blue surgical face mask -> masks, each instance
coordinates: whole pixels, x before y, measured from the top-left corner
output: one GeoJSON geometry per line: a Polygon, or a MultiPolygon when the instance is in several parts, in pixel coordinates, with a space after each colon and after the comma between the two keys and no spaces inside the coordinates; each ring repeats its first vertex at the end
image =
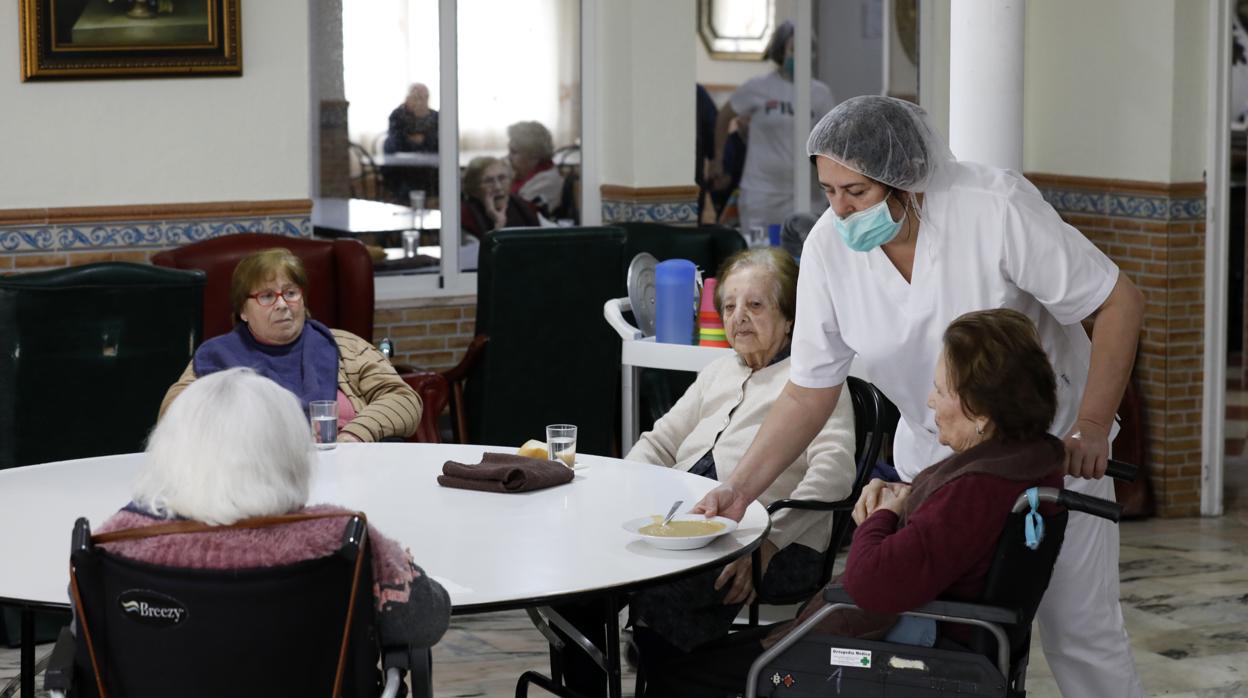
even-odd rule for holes
{"type": "Polygon", "coordinates": [[[856,212],[844,218],[834,215],[834,224],[847,246],[856,251],[867,252],[892,240],[898,233],[902,221],[893,221],[888,206],[888,198],[886,197],[877,204],[864,210],[856,212]]]}

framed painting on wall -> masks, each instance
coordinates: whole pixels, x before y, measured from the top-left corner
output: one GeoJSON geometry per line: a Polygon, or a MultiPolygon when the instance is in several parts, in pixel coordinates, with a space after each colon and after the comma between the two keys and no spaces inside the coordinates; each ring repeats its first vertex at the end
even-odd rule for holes
{"type": "Polygon", "coordinates": [[[21,9],[22,63],[23,80],[231,75],[242,75],[239,0],[19,0],[21,9]]]}

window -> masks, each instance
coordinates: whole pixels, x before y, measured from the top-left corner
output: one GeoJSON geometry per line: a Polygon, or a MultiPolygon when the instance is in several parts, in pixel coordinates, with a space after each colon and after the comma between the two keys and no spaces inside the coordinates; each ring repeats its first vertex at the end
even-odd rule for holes
{"type": "MultiPolygon", "coordinates": [[[[500,157],[511,181],[530,172],[515,173],[513,164],[524,168],[528,163],[508,159],[508,126],[518,122],[538,122],[549,131],[564,176],[579,168],[580,110],[580,0],[374,0],[343,4],[344,91],[349,104],[348,137],[377,160],[388,200],[406,204],[410,191],[424,191],[430,210],[418,242],[404,258],[402,249],[388,245],[387,256],[398,260],[377,276],[378,299],[475,293],[477,235],[441,235],[440,230],[460,228],[474,211],[469,205],[460,206],[464,175],[474,158],[500,157]],[[416,82],[426,86],[428,109],[437,113],[437,148],[431,143],[399,143],[386,129],[416,82]],[[410,155],[392,156],[395,149],[407,149],[410,155]]],[[[543,201],[541,225],[572,219],[580,201],[564,202],[560,188],[560,201],[543,201]]],[[[418,123],[424,115],[422,96],[416,96],[417,115],[396,117],[418,123]]],[[[546,197],[553,197],[554,187],[548,187],[546,197]]]]}

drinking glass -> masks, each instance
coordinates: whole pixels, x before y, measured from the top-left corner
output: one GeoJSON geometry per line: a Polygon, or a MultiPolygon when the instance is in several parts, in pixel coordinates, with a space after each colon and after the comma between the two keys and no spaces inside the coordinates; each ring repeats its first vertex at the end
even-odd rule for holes
{"type": "Polygon", "coordinates": [[[402,237],[404,257],[411,258],[417,256],[421,232],[418,228],[411,230],[406,230],[402,231],[402,237]]]}
{"type": "Polygon", "coordinates": [[[411,190],[409,193],[410,207],[413,211],[413,227],[418,230],[423,228],[423,224],[426,202],[426,192],[422,190],[411,190]]]}
{"type": "Polygon", "coordinates": [[[336,444],[338,413],[338,403],[334,400],[309,401],[309,414],[314,441],[318,449],[326,450],[335,448],[336,444]]]}
{"type": "Polygon", "coordinates": [[[569,468],[574,467],[576,460],[576,448],[577,426],[569,424],[555,424],[546,426],[548,459],[561,461],[569,468]]]}

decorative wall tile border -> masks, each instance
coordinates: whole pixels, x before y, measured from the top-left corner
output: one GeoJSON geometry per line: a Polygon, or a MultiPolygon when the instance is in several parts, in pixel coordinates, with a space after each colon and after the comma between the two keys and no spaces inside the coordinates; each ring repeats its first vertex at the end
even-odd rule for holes
{"type": "Polygon", "coordinates": [[[1085,178],[1033,173],[1026,175],[1040,190],[1045,199],[1061,213],[1130,218],[1158,221],[1203,221],[1207,215],[1203,183],[1187,183],[1163,184],[1122,180],[1085,178]]]}
{"type": "Polygon", "coordinates": [[[0,254],[100,251],[123,249],[163,249],[229,234],[249,232],[263,232],[294,237],[311,237],[310,202],[303,200],[275,202],[246,202],[62,209],[37,209],[0,211],[0,254]]]}
{"type": "Polygon", "coordinates": [[[604,201],[602,207],[602,219],[604,224],[624,222],[650,222],[681,225],[696,225],[698,212],[696,201],[655,204],[649,204],[637,202],[610,202],[604,201]]]}
{"type": "Polygon", "coordinates": [[[669,187],[633,188],[610,185],[602,185],[602,218],[604,224],[627,222],[651,222],[678,225],[696,225],[698,213],[697,198],[699,190],[695,187],[669,187]]]}
{"type": "Polygon", "coordinates": [[[229,219],[221,220],[120,222],[8,227],[0,228],[0,253],[43,253],[57,251],[90,251],[126,248],[168,248],[229,234],[249,232],[264,232],[294,237],[309,237],[313,234],[310,216],[290,216],[286,217],[229,219]]]}

